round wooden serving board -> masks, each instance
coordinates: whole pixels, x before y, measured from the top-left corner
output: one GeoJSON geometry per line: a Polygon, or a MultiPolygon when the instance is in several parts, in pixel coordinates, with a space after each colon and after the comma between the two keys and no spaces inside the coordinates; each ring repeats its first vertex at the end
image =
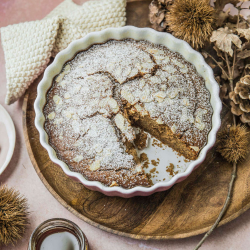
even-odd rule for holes
{"type": "MultiPolygon", "coordinates": [[[[135,197],[128,199],[116,197],[109,197],[97,192],[86,189],[83,185],[72,180],[66,176],[59,166],[55,164],[50,160],[47,152],[40,144],[38,131],[35,127],[34,122],[35,114],[33,105],[36,97],[36,92],[37,86],[42,76],[31,86],[25,96],[23,106],[23,127],[27,149],[33,165],[40,178],[46,187],[59,202],[70,211],[77,216],[88,223],[101,229],[115,234],[138,239],[170,239],[183,238],[203,233],[209,229],[216,219],[221,209],[226,198],[228,186],[231,176],[232,166],[226,162],[213,149],[209,152],[204,163],[197,169],[184,181],[175,185],[168,191],[156,193],[147,197],[135,197]]],[[[244,163],[239,164],[237,177],[231,204],[227,212],[220,223],[222,225],[234,219],[247,210],[250,206],[250,153],[244,163]]],[[[149,26],[147,18],[149,1],[128,3],[127,9],[128,17],[128,24],[142,27],[149,26]]],[[[231,118],[229,110],[224,108],[222,114],[223,121],[222,126],[229,123],[231,118]]]]}

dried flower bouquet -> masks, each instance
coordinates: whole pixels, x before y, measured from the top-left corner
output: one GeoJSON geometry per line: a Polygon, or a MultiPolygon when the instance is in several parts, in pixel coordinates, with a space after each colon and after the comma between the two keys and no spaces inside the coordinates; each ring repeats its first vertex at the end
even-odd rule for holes
{"type": "Polygon", "coordinates": [[[249,128],[245,127],[250,124],[250,17],[245,18],[241,15],[241,11],[249,8],[245,7],[244,1],[234,0],[216,0],[212,8],[207,0],[153,0],[149,7],[150,12],[149,19],[153,28],[159,31],[166,31],[171,33],[175,36],[186,41],[195,49],[202,53],[206,61],[212,67],[216,79],[221,89],[221,98],[226,107],[230,106],[233,119],[232,124],[229,124],[218,133],[217,142],[217,151],[229,162],[233,164],[231,179],[228,190],[228,194],[221,211],[217,219],[211,228],[204,236],[195,249],[199,249],[202,244],[217,226],[229,206],[237,170],[237,163],[245,158],[248,152],[249,144],[249,128]],[[226,4],[232,4],[237,11],[237,15],[230,15],[230,9],[224,11],[226,4]]]}

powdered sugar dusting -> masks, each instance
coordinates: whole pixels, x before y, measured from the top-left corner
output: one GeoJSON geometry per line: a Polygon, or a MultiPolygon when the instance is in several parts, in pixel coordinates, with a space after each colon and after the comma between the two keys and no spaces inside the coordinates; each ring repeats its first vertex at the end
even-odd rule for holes
{"type": "Polygon", "coordinates": [[[211,121],[212,109],[209,101],[210,95],[204,84],[204,80],[197,73],[193,65],[187,62],[178,54],[173,52],[162,46],[140,41],[127,40],[123,41],[115,41],[111,40],[106,43],[92,46],[87,50],[77,54],[74,59],[66,64],[62,71],[55,79],[52,87],[48,92],[46,105],[44,111],[46,118],[45,127],[50,139],[50,143],[55,149],[59,157],[68,164],[71,169],[82,173],[90,179],[96,179],[108,185],[119,185],[129,187],[136,185],[148,185],[140,167],[131,154],[126,152],[125,141],[133,142],[135,136],[133,128],[123,114],[123,107],[124,101],[129,102],[139,112],[143,115],[148,115],[158,123],[168,125],[174,133],[181,135],[182,140],[199,149],[205,145],[208,132],[211,128],[211,121]]]}

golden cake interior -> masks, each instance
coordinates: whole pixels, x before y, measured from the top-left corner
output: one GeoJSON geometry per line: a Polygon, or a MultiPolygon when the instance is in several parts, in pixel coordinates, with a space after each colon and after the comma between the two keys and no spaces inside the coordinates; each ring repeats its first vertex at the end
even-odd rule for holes
{"type": "Polygon", "coordinates": [[[130,104],[126,104],[126,113],[131,123],[131,125],[139,128],[148,133],[162,142],[162,143],[167,145],[177,152],[181,155],[190,160],[195,160],[198,156],[198,151],[196,151],[192,148],[186,143],[181,140],[180,139],[180,135],[178,134],[174,134],[169,126],[165,124],[158,124],[155,120],[151,119],[149,115],[143,116],[134,108],[130,104]]]}

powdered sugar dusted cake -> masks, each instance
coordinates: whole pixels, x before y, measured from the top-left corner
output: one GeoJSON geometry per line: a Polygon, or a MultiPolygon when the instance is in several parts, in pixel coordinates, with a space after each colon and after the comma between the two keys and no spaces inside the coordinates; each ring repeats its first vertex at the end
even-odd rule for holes
{"type": "Polygon", "coordinates": [[[210,95],[205,86],[204,79],[196,72],[195,68],[180,55],[171,51],[165,47],[144,41],[125,40],[121,41],[111,40],[103,44],[94,45],[85,51],[79,53],[70,61],[65,64],[61,72],[54,80],[52,86],[47,95],[47,102],[44,108],[45,120],[45,129],[49,137],[49,143],[56,151],[58,157],[68,165],[71,170],[82,173],[87,179],[99,181],[109,186],[121,186],[125,188],[131,188],[135,186],[151,186],[150,181],[145,174],[141,163],[136,152],[134,127],[139,127],[151,134],[189,159],[196,159],[200,150],[206,143],[208,134],[211,128],[212,109],[210,103],[210,95]]]}

